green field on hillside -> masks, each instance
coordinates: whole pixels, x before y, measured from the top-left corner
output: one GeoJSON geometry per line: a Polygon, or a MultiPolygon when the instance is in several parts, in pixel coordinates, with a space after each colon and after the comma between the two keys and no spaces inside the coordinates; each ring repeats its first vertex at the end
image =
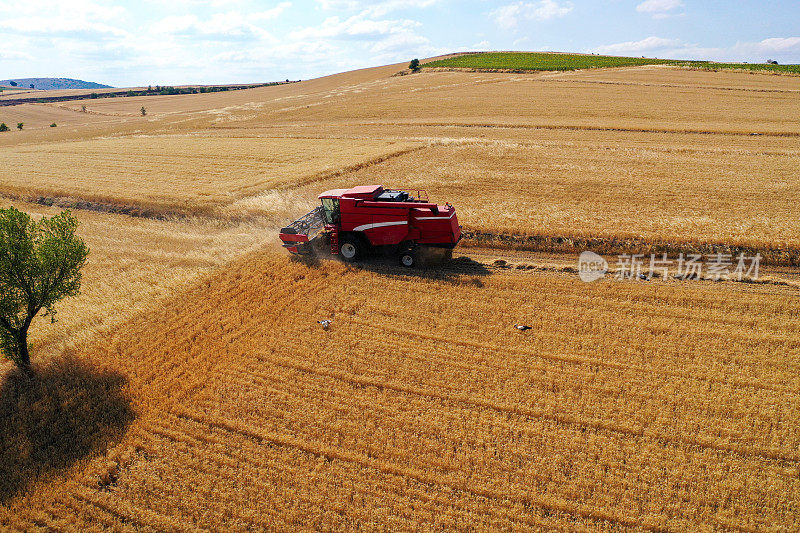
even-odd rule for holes
{"type": "Polygon", "coordinates": [[[585,69],[590,68],[619,67],[658,64],[674,65],[713,70],[718,69],[737,69],[800,73],[800,65],[747,64],[743,63],[716,63],[705,61],[697,61],[642,58],[579,54],[546,53],[502,52],[491,52],[462,55],[430,62],[421,66],[425,68],[433,67],[454,68],[528,70],[539,70],[544,71],[585,69]]]}

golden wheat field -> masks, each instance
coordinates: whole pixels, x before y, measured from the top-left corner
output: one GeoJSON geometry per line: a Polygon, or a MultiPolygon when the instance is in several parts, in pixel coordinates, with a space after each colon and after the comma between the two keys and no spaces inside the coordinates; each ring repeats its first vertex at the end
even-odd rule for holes
{"type": "Polygon", "coordinates": [[[39,377],[27,382],[5,361],[0,366],[0,528],[19,531],[372,530],[795,530],[800,528],[800,239],[800,106],[798,77],[653,67],[528,74],[441,72],[394,76],[405,65],[391,65],[297,83],[224,93],[123,98],[0,107],[0,120],[31,126],[0,135],[0,206],[14,205],[38,217],[71,207],[90,250],[81,296],[62,302],[55,325],[38,317],[30,333],[39,377]],[[552,257],[526,245],[519,250],[471,237],[456,249],[455,260],[438,268],[410,272],[380,258],[351,267],[334,260],[293,261],[278,245],[276,228],[314,206],[320,190],[368,183],[427,190],[433,200],[453,202],[467,234],[614,241],[616,246],[737,247],[765,254],[761,283],[607,279],[587,285],[576,276],[577,244],[552,257]],[[334,319],[326,332],[316,320],[334,319]]]}
{"type": "MultiPolygon", "coordinates": [[[[375,528],[458,527],[492,528],[650,528],[681,531],[698,527],[797,527],[800,480],[797,425],[800,322],[794,303],[798,290],[740,284],[607,282],[589,286],[566,274],[501,271],[463,259],[438,274],[419,277],[391,267],[353,268],[330,262],[310,266],[259,250],[228,265],[170,302],[101,336],[67,360],[82,373],[85,364],[125,381],[109,397],[84,397],[77,410],[109,410],[124,419],[107,421],[114,443],[101,454],[5,508],[4,523],[26,530],[40,524],[90,524],[117,529],[375,528]],[[522,316],[535,328],[529,336],[508,326],[522,316]],[[310,318],[333,317],[334,327],[325,333],[310,318]]],[[[16,458],[18,468],[37,469],[35,457],[16,458]]],[[[37,455],[64,453],[43,443],[37,455]]],[[[14,477],[5,483],[5,491],[16,489],[14,477]]]]}
{"type": "MultiPolygon", "coordinates": [[[[21,170],[4,179],[0,192],[24,197],[55,196],[78,197],[158,211],[201,212],[264,192],[311,181],[305,193],[313,197],[319,181],[357,183],[368,179],[424,188],[460,203],[465,229],[491,233],[602,238],[623,237],[647,241],[710,243],[797,250],[799,183],[796,170],[800,164],[799,77],[736,73],[687,71],[657,66],[578,72],[522,74],[443,72],[391,78],[398,65],[299,83],[227,93],[106,99],[28,106],[94,118],[75,131],[44,127],[0,137],[2,159],[21,170]],[[362,168],[358,175],[342,176],[342,168],[362,168]],[[143,104],[150,110],[147,117],[132,118],[143,104]],[[88,114],[79,112],[79,105],[88,105],[88,114]]],[[[268,205],[254,213],[269,217],[268,205]]]]}
{"type": "Polygon", "coordinates": [[[39,195],[58,198],[69,197],[112,205],[134,206],[154,212],[197,214],[268,189],[306,182],[327,174],[334,174],[351,164],[365,164],[413,149],[418,145],[367,139],[355,146],[351,142],[335,139],[241,139],[219,138],[205,134],[137,136],[8,148],[2,158],[15,172],[4,180],[3,189],[6,194],[30,199],[39,195]]]}

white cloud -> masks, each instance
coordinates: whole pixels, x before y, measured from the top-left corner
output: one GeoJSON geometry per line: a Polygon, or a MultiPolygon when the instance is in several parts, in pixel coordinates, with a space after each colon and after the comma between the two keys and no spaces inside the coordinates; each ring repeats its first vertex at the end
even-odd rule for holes
{"type": "Polygon", "coordinates": [[[636,7],[637,12],[649,14],[655,19],[662,19],[669,18],[673,16],[680,16],[683,14],[675,14],[674,11],[684,5],[681,0],[646,0],[636,7]]]}
{"type": "Polygon", "coordinates": [[[0,5],[0,12],[12,13],[17,17],[23,17],[31,15],[47,18],[65,18],[77,20],[101,20],[106,21],[125,16],[127,12],[123,6],[111,6],[89,0],[74,0],[67,2],[54,2],[46,0],[4,0],[0,5]]]}
{"type": "Polygon", "coordinates": [[[0,50],[0,60],[29,60],[34,59],[30,55],[23,52],[8,50],[0,50]]]}
{"type": "Polygon", "coordinates": [[[706,47],[676,39],[669,39],[652,36],[641,40],[616,43],[597,47],[590,51],[603,54],[622,55],[645,55],[649,57],[741,62],[763,62],[768,59],[783,60],[782,62],[790,62],[800,55],[800,37],[769,38],[758,42],[739,42],[729,47],[706,47]]]}
{"type": "Polygon", "coordinates": [[[127,15],[126,9],[120,6],[110,6],[88,0],[78,0],[55,3],[44,0],[10,0],[0,2],[0,29],[10,34],[79,40],[102,40],[125,37],[128,33],[117,24],[127,15]],[[10,14],[2,17],[1,13],[10,14]]]}
{"type": "Polygon", "coordinates": [[[290,38],[294,40],[315,39],[357,39],[368,40],[387,35],[410,31],[411,29],[420,25],[418,21],[408,20],[375,20],[365,18],[361,15],[356,15],[343,20],[335,16],[327,18],[321,25],[314,27],[308,27],[291,33],[290,38]]]}
{"type": "Polygon", "coordinates": [[[54,17],[28,16],[8,19],[0,21],[0,28],[10,33],[28,35],[40,35],[74,39],[78,40],[90,38],[101,39],[112,37],[121,37],[127,34],[124,30],[105,23],[72,18],[54,17]]]}
{"type": "Polygon", "coordinates": [[[374,53],[379,54],[396,53],[419,49],[431,45],[428,39],[413,32],[402,32],[393,34],[386,37],[375,42],[369,49],[374,53]]]}
{"type": "Polygon", "coordinates": [[[638,41],[630,41],[618,43],[597,47],[595,51],[602,54],[620,55],[627,54],[640,55],[644,53],[674,48],[682,45],[680,40],[672,39],[668,39],[652,36],[638,41]]]}
{"type": "Polygon", "coordinates": [[[800,37],[790,37],[788,38],[771,38],[763,40],[755,45],[763,51],[772,51],[775,53],[789,52],[794,53],[800,52],[800,37]]]}
{"type": "Polygon", "coordinates": [[[520,45],[526,43],[530,41],[530,38],[527,36],[523,36],[513,41],[514,46],[520,45]]]}
{"type": "Polygon", "coordinates": [[[317,0],[321,8],[326,10],[347,11],[351,11],[360,10],[362,15],[377,17],[381,17],[393,11],[400,9],[423,9],[432,6],[441,0],[386,0],[375,2],[360,0],[317,0]]]}
{"type": "Polygon", "coordinates": [[[362,2],[358,0],[317,0],[321,8],[327,10],[355,10],[363,7],[362,2]]]}
{"type": "Polygon", "coordinates": [[[152,25],[150,29],[153,33],[220,41],[231,40],[248,40],[271,39],[271,35],[255,23],[275,19],[292,4],[285,2],[269,10],[244,14],[237,11],[213,14],[210,18],[203,20],[194,15],[171,16],[161,20],[152,25]]]}
{"type": "Polygon", "coordinates": [[[636,6],[636,11],[643,13],[663,13],[683,6],[683,2],[680,0],[647,0],[636,6]]]}
{"type": "MultiPolygon", "coordinates": [[[[379,2],[365,2],[354,0],[317,0],[323,9],[358,9],[357,13],[349,17],[331,16],[318,25],[306,27],[288,34],[289,42],[309,42],[326,43],[337,48],[337,57],[358,56],[369,58],[365,64],[357,65],[345,62],[344,65],[349,68],[405,61],[410,57],[423,57],[444,53],[443,49],[434,47],[428,38],[418,34],[417,29],[423,25],[415,20],[400,18],[393,19],[381,18],[391,11],[409,8],[421,8],[430,6],[441,0],[387,0],[379,2]]],[[[329,62],[326,68],[332,68],[334,63],[329,62]]]]}
{"type": "Polygon", "coordinates": [[[422,9],[430,7],[438,2],[440,0],[387,0],[377,3],[370,3],[364,12],[370,16],[381,17],[393,11],[400,9],[422,9]]]}
{"type": "Polygon", "coordinates": [[[282,61],[290,57],[314,57],[324,61],[326,55],[338,52],[337,48],[326,42],[296,42],[260,47],[240,48],[216,54],[210,58],[210,63],[226,63],[261,64],[272,62],[282,61]]]}
{"type": "Polygon", "coordinates": [[[503,29],[512,29],[517,27],[520,22],[537,20],[542,21],[565,16],[573,10],[572,4],[568,2],[563,4],[559,4],[553,0],[543,0],[536,2],[518,2],[500,7],[490,13],[490,17],[503,29]]]}

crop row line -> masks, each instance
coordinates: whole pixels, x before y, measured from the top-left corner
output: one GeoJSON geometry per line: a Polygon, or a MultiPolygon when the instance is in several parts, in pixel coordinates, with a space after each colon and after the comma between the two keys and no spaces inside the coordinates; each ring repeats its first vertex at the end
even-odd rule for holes
{"type": "Polygon", "coordinates": [[[313,456],[329,460],[338,460],[381,471],[385,474],[413,480],[429,487],[442,487],[497,501],[513,501],[575,516],[597,521],[606,521],[630,528],[643,527],[641,521],[608,510],[598,509],[581,504],[555,498],[546,498],[528,495],[511,495],[497,492],[487,487],[472,486],[467,483],[432,478],[424,473],[410,468],[406,468],[372,458],[362,456],[342,450],[337,450],[323,444],[316,445],[291,437],[263,431],[244,424],[219,419],[201,418],[192,413],[175,409],[171,412],[179,417],[222,430],[244,436],[256,441],[284,447],[297,449],[313,456]]]}
{"type": "MultiPolygon", "coordinates": [[[[273,383],[279,384],[283,383],[279,377],[250,370],[243,370],[239,372],[231,372],[234,382],[244,387],[257,381],[267,389],[275,393],[279,391],[291,398],[291,393],[272,387],[273,383]]],[[[714,430],[724,433],[731,432],[731,428],[725,426],[719,427],[714,424],[719,418],[707,413],[715,404],[711,400],[708,404],[701,404],[695,407],[683,408],[681,414],[701,425],[699,421],[706,420],[709,425],[702,425],[707,431],[714,430]]],[[[623,400],[627,403],[629,397],[639,398],[644,401],[648,399],[651,404],[658,404],[659,399],[651,395],[636,393],[632,394],[625,391],[623,400]]],[[[620,402],[611,400],[610,404],[590,405],[592,411],[606,412],[602,406],[609,405],[612,409],[619,406],[620,402]]],[[[625,415],[629,421],[634,414],[641,415],[633,420],[649,419],[647,416],[650,411],[643,411],[639,410],[625,415]]],[[[451,397],[457,392],[449,388],[442,392],[435,384],[428,384],[438,390],[438,395],[451,397]]],[[[335,390],[326,390],[324,393],[320,392],[320,398],[330,398],[336,395],[335,390]]],[[[570,405],[570,409],[577,418],[582,413],[574,408],[567,399],[566,404],[570,405]]],[[[554,410],[561,402],[557,400],[547,402],[554,410]]],[[[275,364],[275,358],[263,358],[262,360],[271,365],[275,364]]],[[[681,401],[667,403],[667,405],[685,407],[681,401]]],[[[377,377],[371,382],[380,383],[387,383],[384,379],[377,377]]],[[[303,389],[295,380],[293,387],[303,389]]],[[[694,431],[695,427],[686,427],[686,431],[694,431]]],[[[329,369],[330,371],[344,373],[340,370],[329,369]]],[[[647,429],[641,429],[642,434],[646,433],[647,429]]],[[[404,383],[408,383],[408,378],[404,378],[404,383]]],[[[538,411],[547,412],[545,408],[538,411]]],[[[314,393],[313,389],[309,393],[314,393]]]]}
{"type": "Polygon", "coordinates": [[[444,342],[468,348],[474,348],[504,353],[506,355],[514,355],[532,357],[555,362],[594,367],[604,367],[622,371],[629,371],[637,373],[662,375],[675,378],[730,385],[737,387],[761,389],[796,395],[800,394],[798,391],[760,382],[738,379],[732,380],[707,376],[699,376],[675,371],[659,369],[580,356],[568,356],[538,351],[531,351],[518,349],[510,350],[506,348],[478,342],[461,340],[450,337],[446,339],[435,335],[386,325],[376,326],[372,323],[354,318],[350,321],[362,327],[369,327],[392,332],[405,337],[416,337],[431,341],[444,342]]]}
{"type": "Polygon", "coordinates": [[[356,123],[353,125],[370,126],[376,125],[391,126],[445,127],[516,129],[543,130],[616,132],[633,133],[686,134],[735,136],[747,136],[756,135],[770,137],[800,137],[800,132],[764,132],[742,131],[720,131],[695,129],[627,127],[610,127],[579,125],[532,124],[528,123],[472,123],[422,122],[403,122],[376,121],[356,123]]]}
{"type": "Polygon", "coordinates": [[[186,523],[182,524],[184,528],[177,528],[173,520],[166,516],[154,512],[147,508],[134,505],[130,500],[126,501],[128,509],[123,509],[97,490],[85,485],[81,485],[72,493],[76,499],[87,504],[92,505],[118,518],[122,523],[131,523],[161,531],[191,530],[198,531],[211,531],[197,526],[190,528],[185,527],[186,523]]]}
{"type": "MultiPolygon", "coordinates": [[[[352,407],[366,411],[379,418],[390,419],[397,414],[382,408],[379,402],[376,406],[371,398],[362,398],[359,405],[353,403],[354,395],[344,390],[326,387],[323,382],[299,388],[295,392],[303,397],[302,403],[310,410],[316,406],[339,405],[352,408],[347,412],[353,413],[352,407]]],[[[256,416],[259,420],[265,417],[290,418],[282,414],[287,409],[291,410],[292,406],[283,406],[280,398],[288,399],[292,397],[290,391],[271,388],[265,378],[244,376],[234,381],[245,389],[248,384],[269,389],[264,391],[270,399],[267,410],[259,410],[256,416]],[[268,408],[273,403],[281,404],[273,409],[268,408]]],[[[437,440],[437,429],[441,432],[441,427],[434,425],[429,426],[418,420],[416,426],[406,429],[407,437],[435,451],[437,443],[443,444],[437,440]]],[[[417,455],[417,462],[428,464],[428,470],[434,469],[445,474],[453,474],[459,472],[458,467],[450,467],[436,460],[440,456],[432,457],[417,455]]],[[[524,461],[529,458],[527,449],[503,448],[504,461],[516,459],[524,461]]],[[[602,487],[624,486],[624,479],[615,474],[606,472],[602,477],[602,487]]],[[[335,433],[341,432],[343,437],[347,435],[348,428],[358,427],[358,418],[341,417],[342,422],[350,422],[337,429],[335,433]]],[[[511,424],[504,426],[531,437],[537,437],[541,434],[533,428],[524,428],[511,424]]],[[[472,430],[468,430],[463,441],[459,441],[461,445],[480,446],[479,442],[469,440],[472,430]]],[[[216,402],[206,401],[202,406],[207,409],[219,411],[220,407],[216,402]]],[[[390,453],[383,447],[380,454],[401,459],[408,455],[390,453]]],[[[285,381],[299,385],[300,381],[291,377],[276,378],[279,383],[285,381]]],[[[539,477],[536,473],[527,473],[541,482],[546,485],[547,478],[539,477]]],[[[302,428],[309,430],[312,435],[316,426],[312,423],[302,428]]],[[[445,442],[445,447],[449,448],[450,444],[445,442]]],[[[503,471],[509,474],[514,471],[503,471]]],[[[446,416],[447,411],[441,413],[446,416]]],[[[687,483],[692,481],[686,478],[687,483]]]]}
{"type": "MultiPolygon", "coordinates": [[[[148,430],[165,438],[175,443],[181,443],[181,437],[198,442],[213,443],[215,452],[211,455],[203,453],[202,460],[211,460],[223,466],[236,467],[243,462],[258,470],[264,469],[265,465],[257,461],[250,453],[246,453],[241,449],[232,448],[229,441],[219,438],[214,438],[213,433],[205,434],[201,437],[185,430],[177,430],[172,426],[168,428],[165,420],[159,420],[149,426],[148,430]],[[221,455],[216,459],[214,455],[221,455]]],[[[383,482],[380,488],[382,494],[392,494],[397,497],[405,497],[412,496],[424,502],[438,506],[437,515],[446,509],[445,513],[455,518],[459,509],[456,502],[451,499],[438,497],[423,491],[410,490],[399,485],[383,482]]],[[[524,517],[514,515],[506,505],[499,506],[506,512],[500,515],[486,509],[472,510],[488,517],[502,516],[513,522],[527,523],[531,525],[543,526],[546,524],[537,522],[532,524],[524,517]]],[[[353,483],[353,490],[366,497],[374,496],[369,489],[377,489],[373,484],[365,489],[356,488],[356,481],[364,479],[362,475],[348,470],[347,475],[353,483]]],[[[203,428],[214,427],[204,420],[186,418],[185,416],[168,413],[173,420],[179,420],[184,423],[191,423],[203,428]]],[[[202,471],[202,463],[199,457],[193,463],[198,469],[202,471]]],[[[285,464],[278,462],[280,468],[284,468],[287,474],[292,474],[292,470],[287,468],[285,464]]],[[[195,454],[191,446],[186,446],[185,452],[195,454]]],[[[344,477],[340,475],[336,477],[340,482],[344,481],[344,477]]],[[[309,500],[309,503],[318,504],[319,502],[309,500]]],[[[268,447],[272,447],[272,443],[268,443],[268,447]]],[[[257,439],[253,442],[263,442],[257,439]]],[[[232,433],[229,429],[225,433],[232,433]]],[[[252,437],[246,436],[252,441],[252,437]]]]}
{"type": "Polygon", "coordinates": [[[426,397],[449,402],[460,403],[525,417],[550,420],[559,424],[590,428],[601,431],[606,431],[636,438],[644,438],[671,445],[696,447],[734,454],[747,458],[753,456],[785,462],[800,462],[800,455],[787,450],[750,446],[741,446],[716,442],[710,439],[684,436],[674,436],[656,433],[648,433],[644,429],[605,422],[599,419],[583,420],[577,417],[539,411],[517,406],[502,404],[463,395],[449,395],[393,382],[384,382],[303,365],[284,359],[274,359],[272,363],[301,372],[319,375],[359,385],[391,390],[402,393],[426,397]]]}

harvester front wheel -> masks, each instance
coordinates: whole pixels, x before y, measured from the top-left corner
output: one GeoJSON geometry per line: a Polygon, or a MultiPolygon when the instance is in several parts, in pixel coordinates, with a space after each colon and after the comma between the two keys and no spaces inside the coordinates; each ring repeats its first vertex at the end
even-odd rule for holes
{"type": "Polygon", "coordinates": [[[353,262],[359,259],[362,254],[361,243],[357,240],[346,236],[345,238],[341,239],[339,245],[339,251],[343,260],[347,262],[353,262]]]}

